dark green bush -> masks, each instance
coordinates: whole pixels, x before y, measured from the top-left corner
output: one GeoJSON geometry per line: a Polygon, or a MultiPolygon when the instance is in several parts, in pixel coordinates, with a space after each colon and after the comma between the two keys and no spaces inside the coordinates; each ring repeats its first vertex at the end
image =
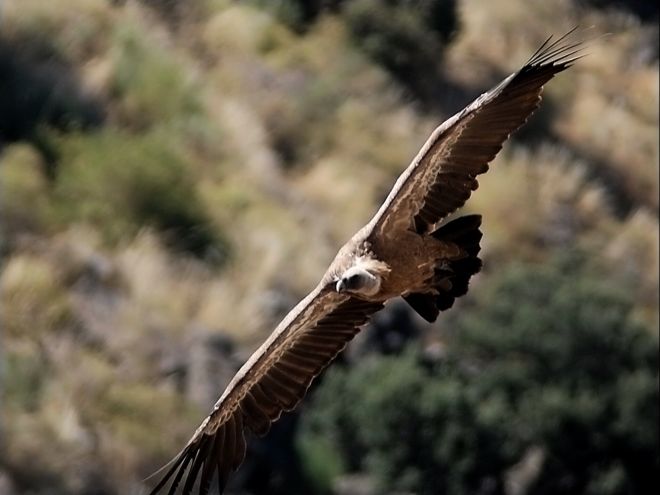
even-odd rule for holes
{"type": "Polygon", "coordinates": [[[121,28],[115,33],[113,58],[114,69],[110,83],[112,95],[116,100],[121,124],[130,129],[141,130],[157,125],[167,124],[196,116],[202,113],[199,89],[192,79],[190,70],[177,59],[176,55],[147,37],[135,27],[129,25],[121,28]]]}
{"type": "Polygon", "coordinates": [[[330,440],[351,470],[366,470],[378,481],[381,491],[404,491],[423,494],[502,493],[521,462],[533,452],[540,453],[527,485],[529,494],[611,494],[642,493],[657,485],[658,453],[658,369],[657,340],[649,330],[636,324],[631,316],[632,305],[625,293],[601,282],[574,260],[563,260],[547,267],[519,266],[481,288],[475,304],[457,316],[445,359],[430,366],[412,352],[396,357],[374,357],[349,370],[332,369],[317,392],[302,431],[303,437],[330,440]]]}
{"type": "Polygon", "coordinates": [[[19,408],[27,410],[34,410],[40,401],[44,383],[48,371],[48,365],[44,363],[43,355],[41,356],[31,348],[26,346],[23,352],[8,353],[3,356],[4,362],[5,386],[3,392],[3,397],[6,407],[19,408]]]}
{"type": "Polygon", "coordinates": [[[342,16],[357,47],[389,72],[416,97],[426,100],[432,99],[440,79],[440,65],[444,48],[450,41],[459,28],[459,20],[455,0],[315,0],[311,1],[297,0],[282,0],[274,1],[254,0],[255,4],[272,12],[283,23],[297,32],[305,32],[324,11],[342,16]]]}
{"type": "Polygon", "coordinates": [[[331,441],[333,446],[345,460],[344,464],[355,470],[365,470],[375,477],[379,485],[379,492],[398,491],[434,495],[441,486],[447,494],[476,493],[492,479],[501,487],[501,481],[497,479],[506,467],[514,463],[523,444],[519,439],[509,437],[508,425],[499,423],[500,415],[506,412],[503,399],[497,394],[487,397],[479,397],[469,391],[470,382],[450,369],[431,373],[419,361],[413,352],[402,356],[374,358],[356,369],[332,371],[318,391],[302,432],[304,438],[331,441]]]}
{"type": "Polygon", "coordinates": [[[57,178],[56,193],[61,213],[67,221],[84,221],[95,225],[111,243],[133,235],[142,227],[152,227],[161,232],[167,244],[195,256],[222,262],[227,254],[227,243],[218,230],[213,228],[194,187],[194,180],[182,157],[168,140],[167,135],[151,134],[129,137],[111,130],[94,135],[69,137],[62,140],[59,173],[57,178]]]}
{"type": "Polygon", "coordinates": [[[298,32],[304,32],[315,22],[321,13],[325,11],[336,12],[346,0],[253,0],[253,3],[262,8],[268,9],[282,22],[290,28],[298,32]]]}
{"type": "Polygon", "coordinates": [[[75,68],[58,59],[54,47],[42,41],[28,35],[14,39],[0,38],[0,146],[8,142],[28,140],[39,146],[37,131],[42,126],[49,126],[62,131],[93,128],[100,126],[105,118],[105,109],[99,100],[86,93],[75,68]]]}
{"type": "Polygon", "coordinates": [[[438,83],[440,64],[444,48],[458,28],[459,24],[455,0],[419,0],[415,1],[389,0],[357,0],[346,4],[344,14],[349,29],[356,44],[369,56],[384,67],[416,96],[429,99],[438,83]]]}

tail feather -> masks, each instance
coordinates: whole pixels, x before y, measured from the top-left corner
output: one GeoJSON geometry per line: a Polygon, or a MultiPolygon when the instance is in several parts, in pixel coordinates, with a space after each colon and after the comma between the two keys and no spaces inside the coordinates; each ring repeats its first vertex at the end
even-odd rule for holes
{"type": "Polygon", "coordinates": [[[468,215],[458,218],[440,227],[429,235],[439,240],[447,242],[453,242],[457,244],[471,256],[477,256],[480,250],[480,242],[482,235],[480,228],[482,219],[481,215],[468,215]]]}
{"type": "Polygon", "coordinates": [[[429,292],[407,294],[403,297],[409,305],[427,321],[432,322],[437,319],[439,312],[451,308],[456,298],[467,293],[470,278],[480,271],[482,264],[478,256],[482,234],[479,228],[481,224],[481,215],[468,215],[452,221],[442,226],[430,234],[435,238],[444,242],[451,242],[459,246],[464,253],[463,257],[452,260],[438,260],[438,265],[434,271],[434,276],[429,282],[429,292]]]}

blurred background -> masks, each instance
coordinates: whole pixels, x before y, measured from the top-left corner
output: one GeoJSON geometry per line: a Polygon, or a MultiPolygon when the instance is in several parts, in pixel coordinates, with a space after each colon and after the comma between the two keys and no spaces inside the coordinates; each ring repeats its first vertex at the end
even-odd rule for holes
{"type": "Polygon", "coordinates": [[[465,210],[484,214],[483,272],[473,279],[470,293],[430,326],[396,301],[380,313],[314,387],[301,407],[278,422],[267,437],[251,441],[246,462],[232,480],[228,493],[289,495],[464,494],[657,494],[660,463],[658,435],[658,3],[650,0],[397,0],[59,0],[5,0],[0,2],[0,163],[2,332],[0,336],[0,494],[140,494],[147,488],[142,480],[181,449],[238,367],[318,280],[337,250],[372,214],[434,127],[525,62],[549,34],[561,35],[576,25],[587,28],[588,56],[548,84],[540,111],[502,150],[465,210]]]}

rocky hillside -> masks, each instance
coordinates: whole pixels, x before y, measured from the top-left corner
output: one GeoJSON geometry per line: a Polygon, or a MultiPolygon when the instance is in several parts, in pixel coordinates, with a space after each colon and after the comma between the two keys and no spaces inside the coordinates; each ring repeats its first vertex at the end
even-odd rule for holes
{"type": "MultiPolygon", "coordinates": [[[[408,356],[410,346],[436,359],[453,346],[450,336],[471,325],[459,320],[469,310],[490,319],[499,275],[519,268],[551,266],[571,284],[614,289],[625,301],[621,326],[642,327],[657,346],[658,310],[658,9],[645,2],[508,0],[342,1],[118,0],[0,1],[0,142],[2,294],[0,457],[0,494],[140,494],[144,478],[180,449],[240,364],[296,302],[314,286],[338,247],[372,215],[397,177],[437,124],[521,65],[549,34],[562,34],[579,23],[588,42],[587,56],[547,86],[543,107],[501,152],[465,209],[484,214],[483,269],[465,300],[429,327],[395,304],[344,359],[372,353],[408,356]],[[578,269],[561,258],[581,259],[578,269]]],[[[252,445],[253,461],[236,477],[234,493],[358,493],[357,489],[423,493],[421,477],[401,480],[393,467],[381,478],[364,441],[364,459],[335,459],[319,446],[318,414],[299,433],[298,416],[292,416],[266,441],[252,445]]],[[[501,464],[507,473],[534,449],[523,443],[501,464]]],[[[640,423],[649,413],[632,408],[626,421],[640,423]]],[[[630,476],[624,461],[608,483],[630,476]]],[[[522,305],[526,292],[515,290],[509,295],[522,305]]],[[[607,299],[575,296],[586,304],[607,299]]]]}

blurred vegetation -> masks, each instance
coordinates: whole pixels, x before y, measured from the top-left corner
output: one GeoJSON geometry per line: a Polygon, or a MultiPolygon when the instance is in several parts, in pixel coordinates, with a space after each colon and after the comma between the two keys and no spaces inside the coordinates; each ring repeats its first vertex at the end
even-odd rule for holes
{"type": "Polygon", "coordinates": [[[111,95],[115,98],[120,122],[126,127],[134,127],[139,130],[161,123],[168,123],[176,119],[191,119],[201,112],[201,104],[199,100],[197,90],[191,82],[188,75],[178,64],[176,58],[171,55],[170,50],[140,31],[140,26],[118,26],[112,50],[113,73],[109,83],[111,95]]]}
{"type": "Polygon", "coordinates": [[[30,233],[47,232],[52,222],[52,194],[44,170],[43,159],[34,148],[23,144],[14,144],[6,148],[0,157],[0,177],[3,193],[0,203],[2,211],[2,235],[0,249],[2,253],[11,250],[10,243],[23,234],[30,233]],[[29,203],[30,209],[26,207],[29,203]]]}
{"type": "Polygon", "coordinates": [[[255,5],[268,9],[280,20],[295,31],[304,33],[310,30],[323,13],[336,15],[343,20],[354,44],[361,51],[392,74],[397,81],[415,96],[432,105],[441,80],[442,51],[459,28],[456,0],[355,0],[351,1],[327,0],[302,1],[297,0],[283,0],[273,2],[256,0],[255,5]]]}
{"type": "Polygon", "coordinates": [[[455,0],[398,1],[384,0],[357,0],[349,4],[346,9],[346,23],[354,41],[365,53],[388,70],[417,96],[427,101],[432,101],[432,97],[437,90],[440,77],[440,64],[444,47],[458,30],[458,22],[455,0]]]}
{"type": "Polygon", "coordinates": [[[166,243],[199,257],[222,261],[227,255],[227,245],[218,232],[213,230],[195,189],[194,182],[182,158],[171,145],[156,134],[133,135],[129,140],[123,133],[105,132],[93,135],[67,137],[65,142],[57,145],[62,165],[58,172],[55,195],[65,221],[84,222],[97,226],[107,238],[116,241],[124,236],[133,237],[141,227],[152,226],[163,232],[166,243]]]}
{"type": "Polygon", "coordinates": [[[309,406],[276,426],[271,436],[250,445],[250,455],[230,491],[245,493],[429,493],[441,482],[447,493],[634,493],[657,463],[657,367],[658,289],[658,9],[645,2],[478,0],[279,0],[275,2],[218,0],[25,0],[0,3],[0,178],[2,331],[0,338],[0,492],[41,494],[140,493],[144,479],[182,446],[239,365],[319,278],[338,247],[370,217],[435,125],[515,69],[551,34],[562,34],[576,24],[591,26],[589,55],[546,87],[542,109],[498,156],[467,209],[484,214],[483,271],[464,300],[430,327],[386,309],[384,324],[416,339],[402,355],[383,357],[351,347],[341,368],[330,372],[309,406]]]}

